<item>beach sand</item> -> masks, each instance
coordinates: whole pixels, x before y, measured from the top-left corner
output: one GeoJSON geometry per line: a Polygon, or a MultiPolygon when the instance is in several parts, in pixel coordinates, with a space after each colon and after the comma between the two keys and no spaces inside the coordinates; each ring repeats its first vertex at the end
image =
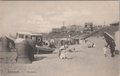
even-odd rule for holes
{"type": "Polygon", "coordinates": [[[15,62],[16,54],[16,52],[0,52],[0,64],[1,66],[0,71],[1,75],[0,76],[118,76],[119,69],[118,64],[118,60],[120,56],[118,55],[117,55],[113,58],[110,57],[110,54],[108,57],[104,57],[103,52],[103,47],[105,43],[105,39],[104,41],[101,37],[97,38],[94,37],[90,38],[89,39],[89,40],[94,41],[96,46],[94,47],[96,48],[89,48],[86,46],[88,45],[83,42],[79,45],[68,46],[71,48],[76,48],[76,50],[72,52],[69,52],[67,53],[68,59],[63,59],[63,60],[58,58],[58,53],[57,49],[53,54],[43,54],[35,55],[36,61],[33,61],[32,64],[19,64],[15,62]]]}

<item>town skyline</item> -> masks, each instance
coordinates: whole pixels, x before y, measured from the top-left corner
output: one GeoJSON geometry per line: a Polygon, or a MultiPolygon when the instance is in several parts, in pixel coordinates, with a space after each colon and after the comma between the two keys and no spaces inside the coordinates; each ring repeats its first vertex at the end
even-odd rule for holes
{"type": "Polygon", "coordinates": [[[0,22],[1,30],[0,28],[2,34],[11,33],[13,33],[19,31],[28,31],[45,32],[49,32],[53,29],[51,28],[61,28],[59,27],[63,26],[63,21],[65,26],[68,25],[84,25],[85,22],[93,22],[93,24],[97,25],[101,25],[105,24],[107,25],[113,22],[119,21],[119,1],[37,1],[39,2],[35,1],[8,1],[2,2],[1,0],[0,5],[0,22]]]}

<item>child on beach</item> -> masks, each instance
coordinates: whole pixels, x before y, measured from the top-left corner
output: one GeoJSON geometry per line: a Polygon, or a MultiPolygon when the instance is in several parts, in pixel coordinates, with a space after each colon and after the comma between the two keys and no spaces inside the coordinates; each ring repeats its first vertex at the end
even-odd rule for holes
{"type": "Polygon", "coordinates": [[[108,46],[106,44],[103,49],[104,52],[104,56],[107,57],[108,46]]]}

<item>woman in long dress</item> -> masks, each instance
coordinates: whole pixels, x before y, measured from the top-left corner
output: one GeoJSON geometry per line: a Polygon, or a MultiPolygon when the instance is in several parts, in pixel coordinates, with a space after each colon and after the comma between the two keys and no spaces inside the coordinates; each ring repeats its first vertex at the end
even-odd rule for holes
{"type": "Polygon", "coordinates": [[[67,50],[68,46],[66,45],[62,45],[64,46],[61,46],[59,50],[59,55],[57,56],[61,59],[66,59],[67,58],[66,53],[67,55],[67,50]]]}

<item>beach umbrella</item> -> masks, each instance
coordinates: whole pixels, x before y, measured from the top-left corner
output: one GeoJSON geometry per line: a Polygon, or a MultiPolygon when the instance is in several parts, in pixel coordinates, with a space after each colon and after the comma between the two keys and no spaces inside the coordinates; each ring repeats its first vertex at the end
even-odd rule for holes
{"type": "Polygon", "coordinates": [[[113,36],[106,32],[104,32],[104,37],[108,45],[111,45],[115,46],[115,42],[113,36]]]}

